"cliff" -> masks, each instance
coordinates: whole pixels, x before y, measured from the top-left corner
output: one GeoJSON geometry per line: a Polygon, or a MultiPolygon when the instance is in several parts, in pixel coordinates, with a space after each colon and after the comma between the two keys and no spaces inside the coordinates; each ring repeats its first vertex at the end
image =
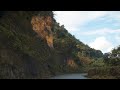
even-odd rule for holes
{"type": "Polygon", "coordinates": [[[53,35],[51,30],[52,26],[52,23],[53,21],[51,16],[33,16],[31,21],[32,27],[33,25],[33,30],[39,35],[37,36],[41,36],[39,37],[47,41],[48,46],[51,48],[53,48],[53,35]]]}
{"type": "Polygon", "coordinates": [[[29,78],[49,78],[49,77],[60,73],[73,72],[80,71],[80,68],[82,64],[81,60],[82,61],[86,61],[83,57],[87,57],[88,61],[90,61],[92,57],[97,57],[94,54],[95,50],[90,48],[91,47],[87,46],[78,40],[73,36],[62,26],[61,26],[55,21],[54,16],[52,11],[1,11],[0,14],[0,78],[20,79],[29,78]],[[87,55],[87,50],[90,49],[94,52],[90,55],[92,56],[87,55]],[[82,49],[86,50],[85,54],[82,56],[82,49]]]}

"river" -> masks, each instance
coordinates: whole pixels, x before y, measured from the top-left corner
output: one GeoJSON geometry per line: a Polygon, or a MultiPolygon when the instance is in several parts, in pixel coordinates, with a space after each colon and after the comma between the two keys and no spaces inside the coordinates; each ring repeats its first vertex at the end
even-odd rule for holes
{"type": "Polygon", "coordinates": [[[84,73],[80,74],[68,74],[55,76],[49,79],[90,79],[84,76],[88,75],[86,74],[88,73],[84,73]]]}

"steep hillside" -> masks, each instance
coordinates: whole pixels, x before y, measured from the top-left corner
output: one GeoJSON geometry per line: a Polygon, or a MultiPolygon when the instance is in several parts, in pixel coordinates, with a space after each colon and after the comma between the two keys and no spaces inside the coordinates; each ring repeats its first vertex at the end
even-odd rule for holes
{"type": "Polygon", "coordinates": [[[89,64],[91,61],[91,59],[102,57],[102,55],[101,51],[97,51],[97,55],[95,57],[96,51],[97,50],[92,49],[78,40],[67,31],[64,27],[65,26],[60,26],[55,20],[53,16],[54,16],[52,11],[0,11],[0,78],[12,78],[10,79],[19,78],[47,78],[53,75],[55,75],[61,73],[72,72],[76,72],[80,71],[80,67],[84,64],[89,64]],[[93,52],[88,52],[91,51],[93,52]]]}
{"type": "Polygon", "coordinates": [[[92,59],[97,60],[95,59],[102,58],[103,56],[103,54],[100,50],[96,50],[91,48],[87,45],[84,44],[84,43],[77,39],[67,31],[64,27],[64,25],[60,26],[59,23],[55,22],[54,25],[54,32],[53,30],[54,34],[54,46],[57,51],[57,52],[62,53],[63,53],[64,56],[68,59],[69,59],[73,58],[76,63],[81,65],[84,64],[90,64],[92,59]]]}

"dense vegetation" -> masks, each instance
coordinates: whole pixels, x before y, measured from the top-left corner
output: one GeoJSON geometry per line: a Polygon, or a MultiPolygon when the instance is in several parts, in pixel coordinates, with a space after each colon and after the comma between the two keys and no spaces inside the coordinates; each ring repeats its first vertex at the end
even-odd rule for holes
{"type": "Polygon", "coordinates": [[[54,15],[52,11],[1,11],[0,14],[0,78],[9,78],[13,79],[17,78],[49,78],[50,76],[62,73],[77,72],[81,72],[84,65],[89,65],[95,61],[101,59],[103,56],[102,52],[91,48],[87,45],[77,39],[67,31],[64,27],[64,25],[60,26],[56,21],[54,18],[54,15]],[[45,17],[50,16],[53,20],[52,30],[53,36],[53,43],[54,49],[51,49],[48,45],[46,41],[40,37],[38,37],[36,32],[34,31],[32,27],[31,22],[32,17],[38,15],[41,17],[45,17]]]}
{"type": "Polygon", "coordinates": [[[118,46],[115,50],[115,48],[110,52],[112,53],[105,53],[103,58],[100,59],[102,60],[94,61],[90,66],[88,72],[88,76],[95,79],[120,79],[120,46],[118,46]]]}

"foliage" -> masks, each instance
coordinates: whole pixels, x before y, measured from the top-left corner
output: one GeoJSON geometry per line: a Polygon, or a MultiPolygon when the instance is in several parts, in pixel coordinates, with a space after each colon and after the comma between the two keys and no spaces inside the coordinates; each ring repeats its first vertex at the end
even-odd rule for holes
{"type": "Polygon", "coordinates": [[[91,48],[90,47],[79,40],[75,38],[75,36],[70,34],[65,28],[64,25],[59,25],[54,18],[54,13],[51,11],[6,11],[4,12],[0,12],[0,69],[1,73],[0,74],[0,78],[47,78],[51,76],[51,75],[55,75],[62,72],[64,73],[73,72],[79,72],[81,69],[82,64],[90,64],[92,60],[98,58],[102,57],[102,52],[91,48]],[[37,15],[46,17],[47,16],[51,16],[53,19],[53,25],[52,29],[53,35],[53,43],[54,49],[50,49],[45,41],[40,38],[41,37],[37,37],[37,33],[32,29],[31,21],[32,17],[37,15]],[[74,68],[69,65],[67,65],[67,60],[70,60],[68,59],[72,59],[71,63],[72,62],[74,66],[77,66],[77,68],[74,68]],[[6,56],[4,56],[3,51],[4,51],[6,56]]]}
{"type": "Polygon", "coordinates": [[[116,65],[120,65],[120,57],[117,57],[117,55],[119,55],[120,54],[120,46],[118,46],[116,49],[115,48],[111,51],[112,53],[106,53],[104,54],[104,62],[109,65],[116,66],[116,65]],[[109,56],[111,56],[110,58],[109,56]],[[109,58],[108,57],[109,57],[109,58]]]}
{"type": "Polygon", "coordinates": [[[95,67],[102,67],[107,65],[105,64],[103,58],[99,58],[98,60],[93,60],[91,64],[90,65],[90,66],[95,67]]]}
{"type": "Polygon", "coordinates": [[[95,79],[120,79],[120,67],[118,66],[113,66],[107,67],[109,66],[105,66],[103,67],[99,67],[91,69],[89,69],[88,73],[88,77],[95,79]]]}

